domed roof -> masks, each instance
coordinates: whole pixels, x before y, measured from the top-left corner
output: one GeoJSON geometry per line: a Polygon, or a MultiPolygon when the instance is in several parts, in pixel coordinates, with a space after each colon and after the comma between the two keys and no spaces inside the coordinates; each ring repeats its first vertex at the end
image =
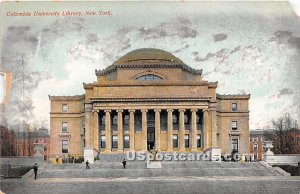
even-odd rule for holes
{"type": "Polygon", "coordinates": [[[202,69],[198,70],[199,69],[194,69],[187,65],[182,61],[176,57],[172,54],[163,50],[150,48],[143,48],[135,50],[134,50],[126,54],[120,58],[111,65],[106,68],[107,69],[101,70],[95,70],[96,75],[98,76],[107,74],[117,70],[119,68],[180,68],[185,71],[189,72],[196,75],[201,75],[202,73],[202,69]]]}
{"type": "Polygon", "coordinates": [[[183,64],[183,62],[172,54],[163,50],[159,49],[149,48],[140,48],[142,49],[137,49],[130,52],[126,54],[112,64],[118,65],[123,64],[142,63],[147,63],[152,61],[153,62],[157,63],[159,62],[173,64],[183,64]]]}

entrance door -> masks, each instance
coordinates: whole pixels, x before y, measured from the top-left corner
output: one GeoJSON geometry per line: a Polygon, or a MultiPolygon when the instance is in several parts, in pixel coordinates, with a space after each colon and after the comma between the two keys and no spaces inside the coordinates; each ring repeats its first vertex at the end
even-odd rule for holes
{"type": "Polygon", "coordinates": [[[153,110],[149,110],[147,116],[147,148],[149,151],[153,149],[155,146],[155,117],[154,112],[153,110]]]}

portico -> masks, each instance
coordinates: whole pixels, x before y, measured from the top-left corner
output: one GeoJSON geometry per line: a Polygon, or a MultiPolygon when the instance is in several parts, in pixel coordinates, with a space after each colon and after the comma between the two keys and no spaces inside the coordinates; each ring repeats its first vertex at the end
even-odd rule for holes
{"type": "MultiPolygon", "coordinates": [[[[143,107],[133,107],[121,109],[119,106],[118,109],[105,109],[95,106],[91,113],[85,113],[88,114],[93,114],[95,127],[94,128],[94,142],[88,141],[86,146],[92,148],[97,148],[101,152],[105,153],[120,152],[132,150],[139,151],[144,151],[154,149],[161,151],[169,151],[167,152],[177,151],[186,152],[184,151],[193,152],[200,151],[204,148],[209,147],[212,143],[209,134],[212,134],[211,129],[205,120],[212,120],[204,112],[208,111],[202,107],[197,108],[179,107],[174,106],[166,107],[162,106],[148,107],[147,109],[143,107]]],[[[91,129],[85,128],[88,132],[91,129]]]]}

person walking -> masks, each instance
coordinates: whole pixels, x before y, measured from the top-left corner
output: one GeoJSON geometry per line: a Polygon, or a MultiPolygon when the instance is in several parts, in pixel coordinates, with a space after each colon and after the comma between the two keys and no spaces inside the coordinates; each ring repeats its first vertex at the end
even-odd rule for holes
{"type": "Polygon", "coordinates": [[[126,162],[125,158],[122,162],[124,170],[126,167],[126,162]]]}
{"type": "Polygon", "coordinates": [[[89,167],[90,164],[88,160],[86,162],[86,169],[90,169],[90,165],[89,167]]]}
{"type": "Polygon", "coordinates": [[[36,162],[33,168],[35,177],[34,178],[36,181],[37,177],[38,166],[36,162]]]}

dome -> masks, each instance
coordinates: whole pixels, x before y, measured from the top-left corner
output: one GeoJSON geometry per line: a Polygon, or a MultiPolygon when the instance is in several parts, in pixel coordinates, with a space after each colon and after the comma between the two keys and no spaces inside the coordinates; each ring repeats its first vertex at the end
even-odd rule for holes
{"type": "Polygon", "coordinates": [[[139,63],[144,64],[142,63],[147,63],[151,62],[160,63],[179,64],[183,64],[183,62],[172,54],[163,50],[150,48],[140,48],[142,49],[137,49],[130,52],[126,54],[119,59],[115,62],[113,63],[116,65],[126,64],[139,63]]]}

